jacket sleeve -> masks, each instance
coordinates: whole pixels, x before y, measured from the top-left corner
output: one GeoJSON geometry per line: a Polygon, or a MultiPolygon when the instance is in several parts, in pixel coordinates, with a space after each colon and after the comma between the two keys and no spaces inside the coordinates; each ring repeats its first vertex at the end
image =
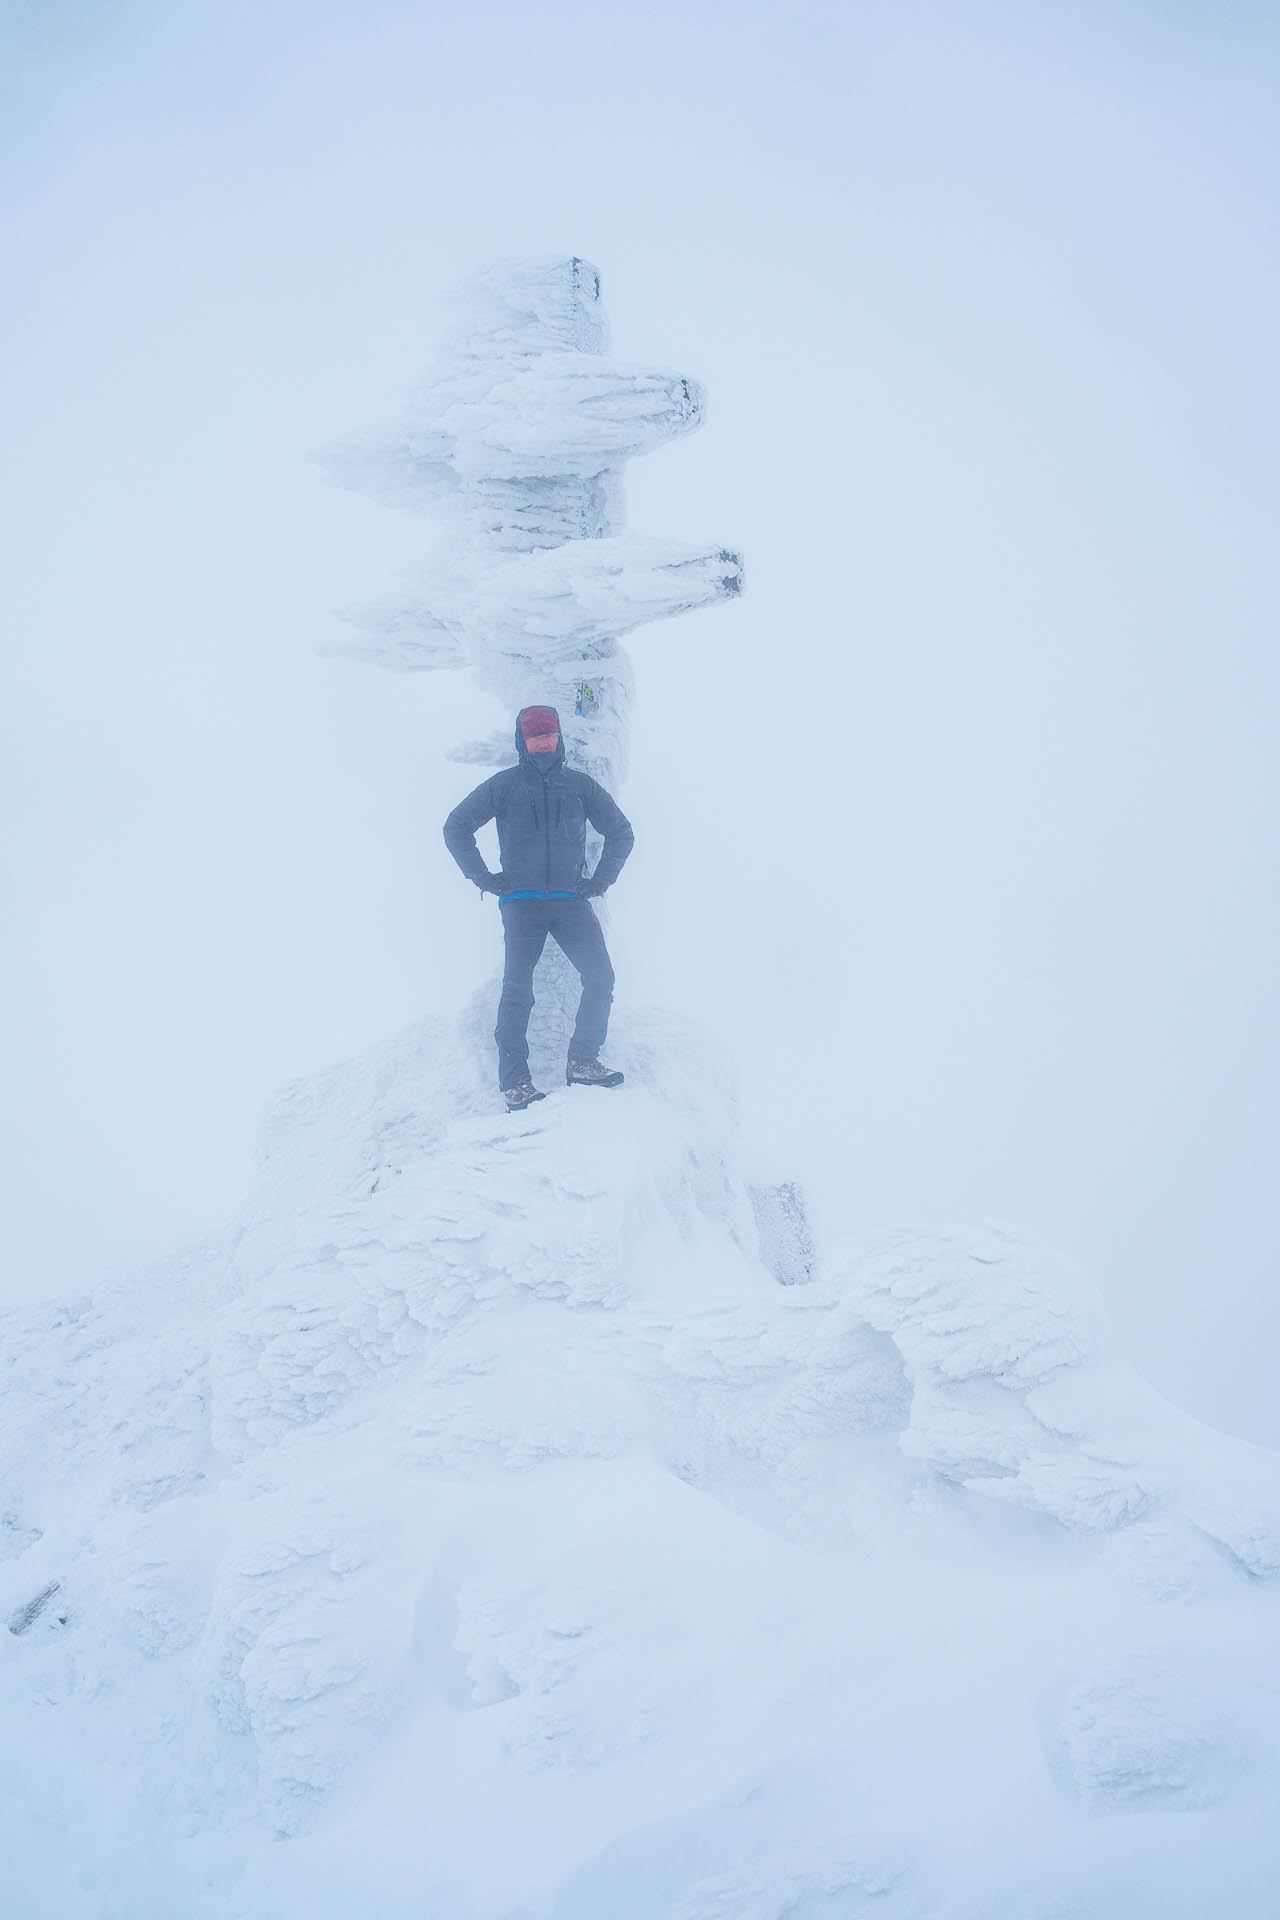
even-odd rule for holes
{"type": "Polygon", "coordinates": [[[465,876],[479,885],[490,875],[476,844],[476,831],[494,817],[496,808],[492,777],[478,787],[454,808],[447,818],[443,828],[445,844],[465,876]]]}
{"type": "Polygon", "coordinates": [[[587,818],[593,828],[604,836],[604,845],[593,876],[605,886],[611,885],[617,878],[634,845],[634,833],[630,823],[611,796],[596,782],[588,777],[585,800],[587,818]]]}

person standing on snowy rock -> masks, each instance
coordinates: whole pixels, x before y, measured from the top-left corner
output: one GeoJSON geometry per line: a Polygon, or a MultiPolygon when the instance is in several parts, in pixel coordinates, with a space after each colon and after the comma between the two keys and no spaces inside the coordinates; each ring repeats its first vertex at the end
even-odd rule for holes
{"type": "Polygon", "coordinates": [[[518,713],[515,736],[518,764],[491,776],[452,810],[444,825],[445,843],[464,875],[483,891],[497,894],[505,933],[505,969],[496,1027],[499,1084],[509,1111],[518,1111],[544,1097],[530,1079],[527,1032],[533,1002],[533,975],[549,933],[581,976],[582,992],[566,1068],[567,1084],[616,1088],[624,1075],[603,1065],[597,1056],[606,1036],[614,978],[601,927],[589,902],[614,883],[635,842],[632,827],[610,795],[586,773],[566,767],[558,711],[535,705],[518,713]],[[476,830],[496,818],[501,871],[490,874],[476,844],[476,830]],[[605,836],[595,873],[584,878],[587,824],[605,836]]]}

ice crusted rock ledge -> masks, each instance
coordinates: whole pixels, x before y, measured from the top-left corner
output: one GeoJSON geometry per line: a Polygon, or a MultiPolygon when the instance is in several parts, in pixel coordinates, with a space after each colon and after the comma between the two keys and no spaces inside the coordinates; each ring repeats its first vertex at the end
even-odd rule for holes
{"type": "Polygon", "coordinates": [[[467,1023],[426,1023],[369,1056],[287,1090],[272,1116],[243,1220],[222,1246],[104,1284],[82,1300],[6,1316],[0,1599],[8,1899],[28,1920],[445,1920],[845,1920],[850,1917],[1269,1914],[1280,1865],[1274,1833],[1280,1501],[1276,1459],[1186,1421],[1111,1359],[1095,1293],[1068,1262],[1001,1229],[902,1237],[805,1285],[780,1286],[759,1257],[755,1211],[736,1171],[733,1100],[723,1062],[696,1032],[664,1015],[619,1022],[620,1094],[560,1091],[518,1120],[494,1114],[467,1023]]]}
{"type": "Polygon", "coordinates": [[[1011,1231],[990,1227],[981,1233],[899,1234],[853,1267],[849,1281],[870,1324],[891,1335],[912,1385],[912,1403],[902,1448],[960,1485],[1047,1515],[1084,1535],[1122,1534],[1132,1569],[1155,1586],[1196,1584],[1224,1559],[1243,1574],[1268,1580],[1280,1572],[1280,1487],[1275,1454],[1218,1436],[1173,1408],[1107,1352],[1108,1327],[1096,1288],[1076,1266],[1051,1248],[1032,1246],[1011,1231]]]}

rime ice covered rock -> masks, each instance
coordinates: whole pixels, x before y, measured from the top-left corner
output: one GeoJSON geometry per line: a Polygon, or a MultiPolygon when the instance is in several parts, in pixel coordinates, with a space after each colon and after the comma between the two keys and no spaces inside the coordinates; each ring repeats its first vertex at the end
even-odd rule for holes
{"type": "MultiPolygon", "coordinates": [[[[516,1118],[494,1110],[485,991],[456,1019],[437,1018],[281,1093],[241,1215],[216,1245],[0,1321],[6,1377],[0,1404],[0,1820],[7,1908],[29,1920],[935,1920],[1271,1918],[1280,1871],[1273,1807],[1280,1683],[1280,1461],[1186,1420],[1116,1361],[1095,1289],[1061,1255],[1002,1229],[901,1235],[856,1261],[815,1244],[795,1182],[749,1185],[740,1167],[732,1076],[714,1046],[687,1022],[623,1004],[611,1044],[628,1080],[616,1094],[561,1088],[516,1118]]],[[[642,622],[733,595],[738,561],[722,547],[630,541],[619,524],[621,462],[697,422],[694,382],[609,361],[597,274],[581,259],[502,262],[467,284],[440,371],[397,430],[368,440],[344,471],[381,497],[447,511],[453,544],[426,580],[375,616],[369,650],[389,665],[467,667],[508,711],[463,756],[485,765],[524,699],[553,699],[578,762],[609,782],[625,767],[631,672],[616,641],[642,622]]],[[[540,976],[545,1052],[563,1058],[564,984],[540,976]]]]}
{"type": "Polygon", "coordinates": [[[226,1242],[196,1258],[113,1280],[70,1307],[11,1314],[6,1321],[4,1619],[56,1583],[55,1598],[5,1644],[0,1686],[13,1756],[5,1782],[23,1913],[394,1920],[425,1911],[457,1920],[875,1912],[911,1917],[1084,1911],[1118,1919],[1144,1873],[1188,1917],[1218,1884],[1251,1916],[1242,1858],[1257,1878],[1279,1865],[1263,1813],[1275,1764],[1277,1583],[1268,1574],[1278,1463],[1180,1417],[1117,1367],[1093,1289],[1066,1261],[1005,1231],[900,1237],[850,1268],[779,1286],[737,1169],[732,1082],[718,1053],[682,1022],[630,1011],[618,1031],[629,1083],[617,1097],[564,1089],[516,1120],[492,1113],[474,1051],[455,1021],[426,1022],[377,1051],[284,1091],[266,1128],[253,1191],[226,1242]],[[1110,1472],[1145,1491],[1145,1506],[1096,1493],[1110,1472]],[[49,1853],[76,1860],[75,1888],[44,1876],[49,1853]]]}
{"type": "Polygon", "coordinates": [[[911,1411],[903,1446],[946,1477],[990,1498],[1015,1503],[1087,1535],[1118,1536],[1134,1573],[1161,1588],[1234,1561],[1247,1576],[1269,1579],[1280,1573],[1280,1490],[1274,1454],[1213,1434],[1172,1407],[1108,1352],[1107,1321],[1096,1289],[1071,1261],[1004,1228],[898,1236],[856,1263],[849,1282],[870,1323],[889,1335],[902,1354],[911,1390],[911,1411]]]}

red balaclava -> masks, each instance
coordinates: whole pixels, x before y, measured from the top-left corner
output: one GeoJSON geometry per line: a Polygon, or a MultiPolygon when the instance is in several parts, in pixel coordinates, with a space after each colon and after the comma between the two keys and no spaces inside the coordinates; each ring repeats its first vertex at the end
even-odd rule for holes
{"type": "Polygon", "coordinates": [[[558,749],[560,736],[558,716],[554,709],[540,706],[525,708],[519,716],[520,733],[526,752],[540,759],[554,755],[558,749]]]}

